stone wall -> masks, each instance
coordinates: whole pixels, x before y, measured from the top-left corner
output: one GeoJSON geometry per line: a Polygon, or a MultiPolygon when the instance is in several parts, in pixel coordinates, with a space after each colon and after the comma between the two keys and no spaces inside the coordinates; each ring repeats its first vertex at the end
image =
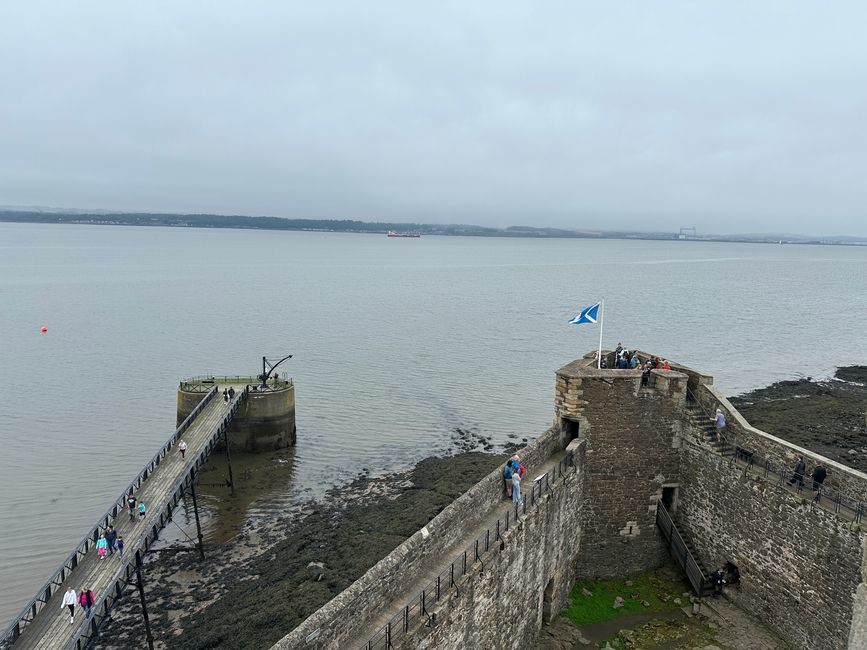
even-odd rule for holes
{"type": "Polygon", "coordinates": [[[726,398],[714,386],[705,384],[698,387],[693,393],[696,399],[707,413],[711,414],[719,407],[726,416],[726,433],[736,444],[771,462],[773,465],[791,470],[795,467],[799,455],[804,456],[807,477],[819,461],[829,470],[825,486],[839,491],[848,498],[867,502],[867,474],[846,466],[805,448],[793,444],[751,426],[726,398]]]}
{"type": "MultiPolygon", "coordinates": [[[[456,552],[459,541],[479,526],[494,508],[504,501],[504,490],[501,469],[496,469],[442,511],[421,531],[417,532],[379,562],[353,584],[309,617],[273,647],[282,650],[301,648],[344,648],[351,640],[375,633],[370,625],[384,614],[391,615],[396,600],[415,584],[420,574],[429,572],[431,563],[448,563],[456,552]]],[[[564,449],[565,441],[559,427],[552,427],[522,451],[521,456],[530,476],[554,454],[564,449]]],[[[555,551],[540,545],[535,552],[543,554],[555,551]]],[[[559,587],[558,594],[569,589],[571,580],[559,587]]],[[[578,530],[577,507],[576,512],[570,525],[578,530]]]]}
{"type": "Polygon", "coordinates": [[[575,506],[582,502],[584,442],[575,441],[575,473],[568,473],[561,484],[543,497],[542,501],[503,536],[503,543],[484,555],[449,599],[440,601],[440,606],[428,610],[435,615],[435,623],[432,627],[418,626],[406,647],[419,649],[464,648],[509,648],[532,647],[542,625],[568,606],[570,589],[576,578],[575,565],[582,538],[582,509],[575,506]]]}
{"type": "MultiPolygon", "coordinates": [[[[701,432],[691,428],[687,398],[696,399],[709,413],[719,406],[726,411],[730,432],[746,449],[788,467],[803,453],[809,467],[820,459],[831,471],[827,484],[857,499],[867,495],[867,476],[751,427],[712,385],[713,377],[674,363],[670,371],[655,370],[651,387],[640,386],[641,371],[597,369],[589,355],[556,371],[555,424],[521,453],[530,474],[569,443],[575,467],[481,558],[448,596],[428,605],[428,613],[435,614],[434,625],[411,627],[406,645],[423,648],[480,647],[523,647],[533,644],[543,620],[565,606],[573,579],[624,575],[652,569],[668,561],[668,550],[655,525],[655,510],[665,488],[677,492],[675,519],[707,570],[729,559],[741,569],[742,587],[727,591],[746,611],[753,611],[798,649],[845,648],[867,648],[867,536],[861,528],[780,489],[776,484],[753,479],[705,443],[701,432]]],[[[479,482],[419,531],[274,646],[279,649],[340,648],[376,632],[376,622],[413,588],[419,575],[455,559],[460,541],[476,530],[503,499],[503,484],[499,468],[479,482]]]]}
{"type": "Polygon", "coordinates": [[[747,611],[753,612],[795,647],[804,649],[821,648],[828,650],[846,648],[853,608],[853,594],[862,580],[861,572],[864,536],[859,528],[780,489],[775,485],[752,479],[726,459],[690,443],[683,446],[681,470],[681,484],[675,521],[685,537],[693,543],[699,559],[709,571],[728,560],[739,566],[742,580],[741,588],[727,588],[727,595],[747,611]]]}
{"type": "Polygon", "coordinates": [[[636,573],[660,566],[667,561],[668,553],[662,537],[655,527],[656,506],[665,485],[676,485],[679,480],[679,451],[682,429],[682,414],[686,393],[686,375],[672,371],[656,371],[656,387],[644,388],[640,386],[641,374],[639,370],[596,369],[592,360],[582,359],[557,370],[555,409],[565,431],[577,426],[580,438],[587,441],[585,487],[582,507],[586,514],[578,570],[582,577],[609,577],[636,573]]]}

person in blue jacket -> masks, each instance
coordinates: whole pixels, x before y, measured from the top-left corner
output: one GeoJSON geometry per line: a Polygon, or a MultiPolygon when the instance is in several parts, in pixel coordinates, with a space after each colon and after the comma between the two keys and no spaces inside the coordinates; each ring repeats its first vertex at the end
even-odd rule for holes
{"type": "Polygon", "coordinates": [[[512,498],[512,492],[513,488],[512,479],[512,473],[515,468],[516,470],[514,458],[510,458],[504,466],[503,471],[503,476],[506,487],[507,494],[510,499],[512,498]]]}

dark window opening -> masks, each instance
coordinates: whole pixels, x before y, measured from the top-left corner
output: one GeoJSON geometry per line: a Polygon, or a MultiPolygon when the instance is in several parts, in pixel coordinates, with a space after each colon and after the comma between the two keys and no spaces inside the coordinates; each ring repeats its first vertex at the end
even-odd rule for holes
{"type": "Polygon", "coordinates": [[[571,441],[576,439],[579,437],[580,423],[572,420],[564,419],[563,422],[563,426],[568,440],[571,441]]]}

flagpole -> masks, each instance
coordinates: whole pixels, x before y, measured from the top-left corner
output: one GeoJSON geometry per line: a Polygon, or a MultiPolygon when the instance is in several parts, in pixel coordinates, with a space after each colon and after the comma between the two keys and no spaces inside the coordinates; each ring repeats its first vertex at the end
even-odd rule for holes
{"type": "Polygon", "coordinates": [[[599,344],[597,356],[597,369],[601,369],[601,361],[602,339],[604,320],[604,298],[600,302],[600,329],[599,344]]]}

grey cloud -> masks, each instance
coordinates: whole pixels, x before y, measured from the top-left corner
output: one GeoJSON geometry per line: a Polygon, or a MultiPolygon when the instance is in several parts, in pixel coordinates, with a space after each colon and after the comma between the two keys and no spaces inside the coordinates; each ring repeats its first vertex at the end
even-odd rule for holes
{"type": "Polygon", "coordinates": [[[575,2],[406,4],[215,2],[137,4],[84,2],[72,4],[30,2],[5,5],[0,11],[0,204],[166,211],[201,211],[320,218],[394,219],[503,225],[669,229],[691,224],[706,232],[778,231],[865,235],[867,140],[861,123],[867,108],[867,55],[861,33],[867,11],[861,3],[620,3],[615,7],[575,2]]]}

